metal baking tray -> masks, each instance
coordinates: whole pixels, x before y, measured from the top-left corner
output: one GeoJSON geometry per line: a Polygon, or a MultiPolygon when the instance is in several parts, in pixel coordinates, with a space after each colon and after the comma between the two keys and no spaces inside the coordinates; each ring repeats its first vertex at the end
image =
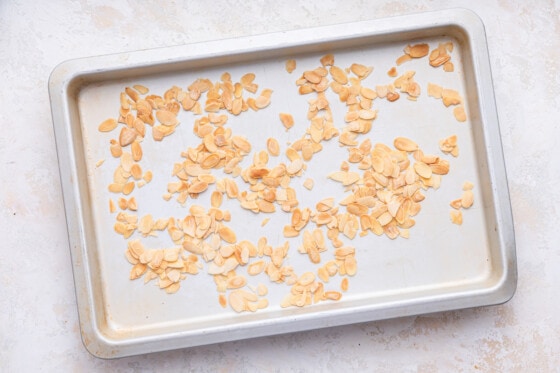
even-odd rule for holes
{"type": "MultiPolygon", "coordinates": [[[[353,23],[72,60],[56,66],[50,78],[49,87],[82,337],[85,346],[95,357],[110,358],[381,319],[502,303],[512,298],[516,285],[516,263],[513,225],[484,27],[480,19],[471,11],[456,9],[353,23]],[[438,190],[429,190],[408,239],[369,235],[349,241],[356,249],[358,273],[350,279],[350,288],[339,301],[322,302],[305,307],[280,308],[280,302],[290,287],[269,282],[264,276],[251,283],[263,282],[269,287],[269,307],[253,312],[238,313],[218,305],[213,277],[203,273],[186,278],[177,294],[168,294],[152,284],[127,279],[131,266],[124,257],[127,241],[113,231],[115,216],[108,211],[108,200],[117,198],[106,189],[117,161],[108,154],[108,140],[119,135],[98,132],[97,127],[105,118],[118,116],[119,94],[127,85],[142,84],[158,95],[174,85],[185,87],[199,77],[217,81],[223,72],[229,72],[234,81],[247,72],[255,73],[259,88],[273,89],[271,105],[263,110],[230,117],[227,126],[235,127],[254,144],[254,149],[264,149],[265,138],[277,137],[284,150],[284,143],[295,141],[306,127],[307,97],[299,95],[294,81],[306,70],[318,67],[320,57],[331,52],[338,66],[346,67],[358,62],[375,68],[362,84],[370,87],[394,81],[386,74],[406,45],[424,41],[432,47],[447,40],[455,44],[452,54],[455,71],[450,73],[429,66],[426,58],[410,61],[398,67],[398,71],[412,70],[423,91],[416,102],[402,98],[393,104],[381,99],[373,103],[379,114],[370,132],[360,138],[391,145],[396,136],[412,137],[426,151],[447,158],[452,166],[438,190]],[[456,89],[464,98],[468,121],[460,124],[440,101],[427,96],[426,87],[428,81],[456,89]],[[461,187],[466,179],[474,183],[475,204],[463,213],[464,221],[460,226],[450,223],[449,202],[461,195],[461,187]],[[461,152],[457,159],[440,153],[437,140],[457,133],[461,152]],[[286,132],[277,118],[280,111],[293,113],[297,126],[286,132]],[[290,75],[284,67],[286,59],[296,59],[298,68],[290,75]]],[[[180,160],[180,152],[200,141],[192,133],[193,116],[184,116],[174,135],[155,145],[148,135],[144,141],[143,166],[154,171],[154,182],[135,192],[140,204],[138,216],[148,213],[184,217],[190,203],[207,204],[209,199],[187,200],[187,207],[161,198],[171,177],[172,163],[180,160]]],[[[294,180],[301,206],[313,206],[320,198],[343,195],[340,186],[326,181],[325,174],[336,170],[347,153],[334,139],[325,144],[302,178],[294,180]],[[312,176],[316,185],[312,192],[303,189],[300,182],[312,176]]],[[[267,225],[260,227],[265,215],[244,211],[231,202],[232,226],[238,236],[254,241],[264,234],[272,245],[283,244],[282,227],[288,222],[289,214],[275,214],[267,225]]],[[[287,261],[301,274],[311,263],[296,250],[302,237],[291,239],[287,261]]],[[[165,247],[173,244],[165,234],[144,239],[148,248],[165,247]]],[[[332,98],[333,114],[337,128],[344,127],[344,105],[332,98]]],[[[339,276],[325,286],[336,289],[341,280],[339,276]]]]}

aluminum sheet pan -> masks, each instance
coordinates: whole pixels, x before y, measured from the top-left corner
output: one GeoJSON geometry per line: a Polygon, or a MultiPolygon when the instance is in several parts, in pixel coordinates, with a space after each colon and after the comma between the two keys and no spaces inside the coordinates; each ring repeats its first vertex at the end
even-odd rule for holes
{"type": "MultiPolygon", "coordinates": [[[[484,28],[479,17],[467,10],[446,10],[384,19],[89,58],[66,61],[55,68],[50,79],[50,93],[83,344],[94,356],[109,358],[409,315],[503,303],[512,297],[516,284],[516,265],[514,233],[484,28]],[[455,44],[451,55],[456,71],[449,73],[428,66],[427,56],[398,66],[399,74],[412,69],[423,91],[417,101],[407,100],[404,92],[394,104],[377,98],[373,104],[379,114],[370,132],[358,138],[391,145],[397,135],[414,139],[426,153],[439,154],[451,163],[451,172],[442,178],[440,189],[427,191],[409,239],[369,235],[344,242],[356,247],[357,274],[349,279],[349,289],[339,301],[322,302],[305,307],[280,308],[280,303],[291,287],[270,282],[264,274],[249,278],[249,284],[265,283],[269,290],[269,307],[253,312],[238,313],[219,306],[213,277],[205,273],[206,264],[199,275],[189,275],[176,294],[169,295],[154,284],[128,278],[131,266],[124,258],[127,241],[114,232],[115,215],[108,212],[108,200],[118,198],[107,190],[119,161],[109,155],[109,140],[118,136],[118,132],[102,133],[96,129],[104,119],[118,115],[120,93],[126,85],[145,84],[156,95],[175,85],[185,88],[197,78],[208,78],[216,82],[226,70],[235,82],[245,73],[254,72],[259,89],[273,88],[271,105],[262,110],[229,117],[227,125],[250,140],[254,150],[264,150],[267,137],[276,137],[285,151],[285,144],[301,137],[309,123],[306,117],[309,96],[299,95],[294,81],[305,71],[320,66],[319,57],[332,52],[337,66],[346,67],[358,62],[375,68],[361,84],[370,87],[395,81],[386,74],[406,45],[424,41],[432,47],[448,40],[455,44]],[[459,123],[441,101],[427,96],[427,82],[458,90],[464,98],[468,121],[459,123]],[[450,201],[460,196],[466,179],[474,183],[475,204],[463,213],[465,222],[459,226],[449,222],[450,201]],[[440,153],[437,141],[453,134],[459,135],[460,156],[456,158],[440,153]],[[285,132],[277,116],[280,112],[293,113],[297,125],[285,132]],[[290,58],[297,60],[297,68],[291,75],[285,71],[285,61],[290,58]]],[[[179,153],[200,142],[192,130],[194,115],[182,111],[176,133],[157,143],[148,134],[143,142],[142,168],[154,171],[154,181],[132,192],[139,202],[138,215],[185,217],[192,202],[208,206],[208,192],[182,206],[178,202],[162,200],[174,163],[182,161],[179,153]]],[[[328,181],[325,175],[338,169],[348,153],[334,137],[310,161],[304,175],[291,181],[302,207],[313,207],[319,199],[332,196],[341,201],[345,193],[338,183],[328,181]],[[309,176],[316,181],[312,193],[302,187],[302,181],[309,176]]],[[[239,238],[255,242],[264,235],[274,247],[285,243],[281,228],[289,222],[290,215],[277,211],[263,228],[260,224],[267,215],[244,211],[235,200],[226,200],[222,208],[231,210],[231,226],[239,238]]],[[[298,273],[319,268],[297,251],[302,236],[291,239],[287,262],[298,273]]],[[[343,128],[345,108],[332,93],[328,94],[336,127],[343,128]]],[[[157,236],[142,239],[147,248],[174,246],[166,233],[157,236]]],[[[340,275],[325,284],[326,289],[339,290],[340,275]]],[[[321,262],[333,259],[330,245],[321,262]]],[[[244,160],[244,167],[250,164],[251,155],[244,160]]],[[[141,238],[137,231],[130,239],[141,238]]]]}

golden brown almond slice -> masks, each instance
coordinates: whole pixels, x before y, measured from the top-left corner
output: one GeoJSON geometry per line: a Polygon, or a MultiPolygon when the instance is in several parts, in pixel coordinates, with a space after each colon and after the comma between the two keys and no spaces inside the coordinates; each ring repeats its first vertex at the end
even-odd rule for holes
{"type": "Polygon", "coordinates": [[[289,59],[286,61],[285,68],[288,73],[292,73],[296,68],[296,60],[292,59],[289,59]]]}
{"type": "Polygon", "coordinates": [[[405,52],[413,58],[420,58],[428,55],[429,53],[429,45],[425,43],[420,43],[422,44],[410,45],[405,48],[405,52]]]}
{"type": "Polygon", "coordinates": [[[139,142],[137,141],[133,141],[131,145],[131,151],[133,160],[137,162],[141,160],[143,155],[142,148],[139,142]]]}
{"type": "Polygon", "coordinates": [[[396,77],[398,74],[396,67],[392,66],[394,67],[389,68],[391,69],[387,71],[387,75],[391,77],[396,77]]]}
{"type": "Polygon", "coordinates": [[[327,54],[320,59],[322,66],[332,66],[334,63],[334,55],[332,54],[327,54]]]}
{"type": "Polygon", "coordinates": [[[321,75],[320,75],[316,72],[312,70],[308,70],[303,73],[303,77],[309,82],[315,84],[320,83],[322,79],[321,75]]]}
{"type": "Polygon", "coordinates": [[[350,67],[350,69],[354,74],[362,79],[366,77],[373,71],[373,67],[369,67],[361,64],[353,63],[350,67]]]}
{"type": "Polygon", "coordinates": [[[443,88],[442,91],[442,98],[443,102],[446,107],[461,104],[462,100],[462,99],[458,91],[450,89],[443,88]]]}
{"type": "Polygon", "coordinates": [[[341,290],[344,292],[348,291],[349,286],[349,282],[347,277],[346,277],[342,279],[340,286],[341,290]]]}
{"type": "Polygon", "coordinates": [[[461,208],[462,206],[462,199],[460,198],[458,199],[456,199],[450,202],[450,206],[457,210],[461,208]]]}
{"type": "Polygon", "coordinates": [[[118,123],[114,118],[109,118],[104,121],[99,125],[98,130],[101,132],[109,132],[113,130],[117,127],[118,123]]]}
{"type": "Polygon", "coordinates": [[[416,144],[413,140],[403,137],[398,137],[394,139],[394,147],[399,150],[408,152],[412,152],[418,149],[418,144],[416,144]]]}
{"type": "Polygon", "coordinates": [[[129,87],[125,87],[125,91],[128,96],[135,102],[139,100],[140,96],[139,98],[138,92],[129,87]]]}
{"type": "Polygon", "coordinates": [[[294,120],[291,114],[285,113],[280,113],[279,115],[282,123],[286,129],[290,129],[294,124],[294,120]]]}
{"type": "Polygon", "coordinates": [[[109,199],[109,209],[110,213],[112,213],[116,212],[116,206],[113,200],[111,199],[109,199]]]}
{"type": "Polygon", "coordinates": [[[348,77],[344,70],[339,67],[335,66],[331,66],[329,71],[333,79],[338,83],[344,85],[348,83],[348,77]]]}
{"type": "Polygon", "coordinates": [[[237,241],[235,232],[228,227],[224,226],[222,226],[218,231],[219,236],[225,241],[232,244],[236,242],[237,241]]]}

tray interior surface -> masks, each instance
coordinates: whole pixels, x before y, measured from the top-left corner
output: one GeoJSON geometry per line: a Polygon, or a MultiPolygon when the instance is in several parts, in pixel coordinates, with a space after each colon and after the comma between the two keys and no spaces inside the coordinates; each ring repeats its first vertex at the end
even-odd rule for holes
{"type": "MultiPolygon", "coordinates": [[[[175,332],[196,333],[294,319],[346,315],[357,309],[389,307],[392,303],[452,297],[493,288],[503,274],[502,255],[494,227],[496,219],[483,120],[479,106],[477,80],[468,38],[459,28],[450,27],[398,33],[382,38],[376,36],[284,48],[232,56],[221,55],[177,64],[148,64],[128,69],[126,74],[117,74],[113,71],[93,73],[77,85],[69,101],[73,131],[72,141],[76,156],[81,213],[83,217],[87,267],[93,292],[90,296],[97,324],[102,334],[116,340],[159,336],[175,332]],[[288,144],[300,138],[309,124],[306,116],[310,95],[299,95],[295,81],[303,72],[320,66],[319,58],[332,52],[337,66],[347,67],[356,62],[375,68],[363,85],[372,88],[395,81],[387,73],[408,43],[427,42],[431,48],[451,40],[455,47],[451,55],[456,70],[450,73],[430,67],[426,58],[411,61],[397,67],[399,75],[408,70],[416,71],[415,79],[423,89],[417,101],[407,100],[405,93],[397,102],[375,99],[373,107],[379,111],[370,132],[357,138],[391,146],[395,137],[404,136],[416,141],[425,153],[440,155],[451,163],[451,172],[442,177],[441,188],[428,190],[408,239],[372,235],[343,241],[356,248],[358,273],[349,279],[349,289],[338,302],[324,302],[302,308],[281,308],[280,303],[291,287],[270,282],[265,274],[247,277],[250,285],[266,284],[270,306],[255,313],[237,313],[218,304],[218,294],[212,277],[203,270],[197,275],[188,275],[177,294],[168,295],[153,283],[144,284],[142,280],[130,281],[128,275],[131,265],[125,260],[126,240],[114,232],[115,215],[108,212],[108,200],[119,198],[106,189],[120,160],[110,157],[109,139],[118,137],[118,131],[102,134],[96,129],[102,120],[118,116],[119,94],[127,85],[142,84],[149,88],[151,93],[161,95],[172,86],[186,87],[199,77],[218,81],[222,73],[229,72],[234,82],[248,72],[255,73],[259,91],[269,87],[273,92],[270,106],[257,112],[249,110],[237,116],[229,115],[227,126],[250,141],[253,151],[266,150],[266,138],[275,137],[283,150],[279,157],[270,157],[269,165],[287,161],[283,153],[288,144]],[[427,94],[427,82],[458,90],[464,99],[468,120],[461,124],[454,118],[452,110],[427,94]],[[475,205],[464,212],[462,226],[451,224],[449,201],[460,197],[464,181],[474,182],[475,205]],[[456,158],[440,153],[437,141],[454,134],[459,138],[460,156],[456,158]],[[294,117],[296,125],[287,132],[278,119],[279,112],[290,112],[294,117]],[[297,60],[297,69],[289,75],[284,68],[288,57],[297,60]],[[100,166],[95,165],[101,158],[105,162],[100,166]]],[[[209,207],[209,191],[182,206],[173,199],[166,202],[162,197],[168,182],[176,180],[171,175],[173,164],[182,161],[180,153],[199,144],[200,139],[191,132],[196,115],[181,111],[176,132],[161,142],[152,141],[150,127],[142,144],[144,155],[140,165],[154,174],[153,182],[132,192],[138,201],[138,217],[150,213],[155,217],[184,218],[191,203],[209,207]]],[[[316,270],[321,265],[312,265],[306,255],[298,253],[301,237],[286,239],[282,234],[282,227],[289,223],[290,215],[281,211],[271,214],[256,214],[240,208],[238,201],[225,198],[221,208],[231,211],[231,225],[238,237],[255,243],[263,235],[274,248],[289,240],[290,250],[286,261],[298,274],[316,270]],[[260,227],[264,218],[271,218],[267,225],[260,227]]],[[[315,154],[303,176],[293,179],[290,185],[295,189],[301,206],[313,208],[320,199],[332,197],[339,201],[346,195],[340,184],[327,180],[326,175],[337,170],[349,152],[334,139],[323,143],[323,150],[315,154]],[[301,185],[308,176],[316,182],[310,192],[301,185]]],[[[346,108],[330,90],[327,94],[336,127],[343,128],[346,108]]],[[[155,237],[141,238],[147,249],[175,246],[164,230],[155,237]]],[[[340,276],[334,276],[325,286],[326,290],[340,290],[340,276]]],[[[333,258],[331,246],[322,256],[322,263],[333,258]]],[[[240,164],[244,167],[251,163],[252,153],[240,164]]],[[[248,189],[239,176],[239,189],[248,189]]],[[[217,170],[217,178],[229,176],[217,170]]],[[[136,232],[130,239],[141,237],[136,232]]]]}

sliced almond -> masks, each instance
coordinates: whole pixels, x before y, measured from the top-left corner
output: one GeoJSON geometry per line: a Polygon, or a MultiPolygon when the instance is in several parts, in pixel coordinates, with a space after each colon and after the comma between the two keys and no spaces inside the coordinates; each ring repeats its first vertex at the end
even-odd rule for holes
{"type": "Polygon", "coordinates": [[[412,152],[418,149],[418,145],[413,141],[407,138],[403,137],[398,137],[394,139],[394,147],[401,151],[412,152]]]}
{"type": "Polygon", "coordinates": [[[114,118],[109,118],[104,121],[99,125],[98,130],[101,132],[109,132],[113,130],[117,127],[118,123],[114,118]]]}

